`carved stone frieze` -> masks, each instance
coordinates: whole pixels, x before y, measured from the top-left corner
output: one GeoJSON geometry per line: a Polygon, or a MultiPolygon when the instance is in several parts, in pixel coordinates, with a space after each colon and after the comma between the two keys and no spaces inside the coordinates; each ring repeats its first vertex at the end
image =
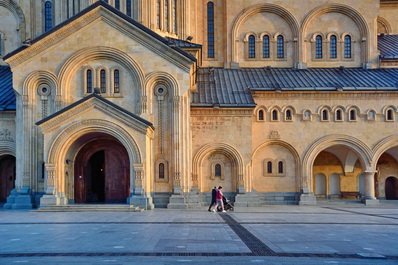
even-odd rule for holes
{"type": "Polygon", "coordinates": [[[14,140],[11,135],[11,133],[8,129],[4,129],[0,131],[0,141],[14,142],[14,140]]]}

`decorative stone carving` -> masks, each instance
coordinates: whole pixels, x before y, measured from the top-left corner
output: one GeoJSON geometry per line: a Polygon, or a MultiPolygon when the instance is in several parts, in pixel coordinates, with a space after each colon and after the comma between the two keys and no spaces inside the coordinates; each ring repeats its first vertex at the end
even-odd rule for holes
{"type": "Polygon", "coordinates": [[[269,138],[272,139],[280,139],[281,137],[278,131],[271,131],[269,138]]]}
{"type": "Polygon", "coordinates": [[[11,132],[7,129],[2,129],[4,130],[0,131],[0,141],[14,142],[13,138],[11,136],[11,132]]]}

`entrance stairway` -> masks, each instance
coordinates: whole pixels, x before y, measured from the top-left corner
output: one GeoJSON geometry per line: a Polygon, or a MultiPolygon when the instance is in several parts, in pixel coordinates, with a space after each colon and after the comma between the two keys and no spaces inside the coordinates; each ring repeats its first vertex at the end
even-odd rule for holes
{"type": "Polygon", "coordinates": [[[33,211],[35,212],[142,212],[145,210],[136,206],[123,204],[69,204],[71,205],[67,205],[51,206],[41,207],[36,210],[33,211]]]}

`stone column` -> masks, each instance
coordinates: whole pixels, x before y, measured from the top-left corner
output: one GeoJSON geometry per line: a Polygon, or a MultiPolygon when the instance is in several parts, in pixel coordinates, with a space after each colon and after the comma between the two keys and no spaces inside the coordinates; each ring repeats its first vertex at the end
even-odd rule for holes
{"type": "Polygon", "coordinates": [[[302,178],[301,187],[301,193],[300,198],[299,205],[315,205],[317,204],[316,200],[316,196],[311,191],[309,187],[308,178],[307,176],[303,176],[302,178]]]}
{"type": "Polygon", "coordinates": [[[371,171],[367,171],[364,173],[365,181],[365,198],[363,198],[363,202],[364,201],[366,205],[378,205],[379,201],[376,199],[375,194],[374,180],[374,176],[376,172],[371,171]]]}
{"type": "Polygon", "coordinates": [[[46,163],[45,165],[47,174],[46,175],[46,188],[45,195],[42,196],[40,200],[40,207],[44,207],[54,205],[59,205],[60,203],[60,199],[57,195],[56,189],[55,186],[55,177],[56,175],[55,164],[50,164],[46,163]]]}
{"type": "Polygon", "coordinates": [[[134,180],[131,176],[130,181],[130,196],[127,200],[127,203],[131,205],[137,206],[141,208],[148,209],[152,209],[155,207],[154,206],[151,195],[146,190],[145,180],[146,180],[144,168],[144,164],[138,163],[134,164],[133,165],[136,176],[134,180]]]}

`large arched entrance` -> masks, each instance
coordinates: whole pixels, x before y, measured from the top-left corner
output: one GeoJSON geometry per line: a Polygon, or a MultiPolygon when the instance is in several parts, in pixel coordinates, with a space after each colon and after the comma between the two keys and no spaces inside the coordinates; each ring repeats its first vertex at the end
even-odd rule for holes
{"type": "Polygon", "coordinates": [[[128,154],[124,146],[116,139],[110,136],[103,135],[99,135],[84,145],[79,151],[76,156],[74,166],[74,195],[75,203],[125,203],[129,195],[130,185],[130,176],[129,159],[128,154]]]}
{"type": "Polygon", "coordinates": [[[15,170],[16,160],[14,156],[8,155],[6,155],[0,159],[0,202],[5,202],[7,197],[10,194],[11,190],[15,188],[15,175],[16,177],[15,170]]]}
{"type": "Polygon", "coordinates": [[[394,177],[388,177],[385,182],[385,195],[387,200],[398,200],[398,179],[394,177]]]}

